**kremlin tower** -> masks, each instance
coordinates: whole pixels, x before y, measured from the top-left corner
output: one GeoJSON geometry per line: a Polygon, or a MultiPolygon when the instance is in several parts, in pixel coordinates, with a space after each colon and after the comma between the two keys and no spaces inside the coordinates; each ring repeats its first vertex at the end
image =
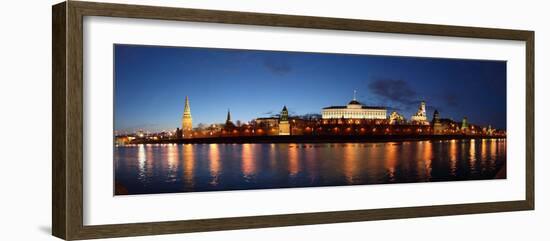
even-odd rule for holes
{"type": "Polygon", "coordinates": [[[184,134],[184,136],[188,137],[190,136],[186,134],[190,134],[192,130],[192,119],[190,107],[189,100],[188,96],[186,96],[185,101],[184,111],[182,121],[182,130],[184,134]]]}
{"type": "Polygon", "coordinates": [[[286,106],[284,106],[281,112],[280,118],[279,121],[279,135],[290,135],[290,125],[289,120],[288,111],[286,106]]]}

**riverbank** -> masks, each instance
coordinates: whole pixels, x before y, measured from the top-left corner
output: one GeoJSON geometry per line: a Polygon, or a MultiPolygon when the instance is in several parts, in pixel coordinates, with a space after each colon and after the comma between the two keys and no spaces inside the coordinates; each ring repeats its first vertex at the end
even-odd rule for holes
{"type": "Polygon", "coordinates": [[[198,144],[221,143],[230,144],[235,143],[239,144],[246,143],[343,143],[374,142],[391,142],[435,140],[457,140],[466,139],[507,138],[505,137],[501,137],[481,135],[382,135],[348,136],[337,135],[331,136],[322,136],[304,135],[302,136],[250,136],[228,137],[188,138],[190,139],[171,139],[149,140],[134,140],[129,144],[167,144],[171,143],[186,144],[198,144]]]}

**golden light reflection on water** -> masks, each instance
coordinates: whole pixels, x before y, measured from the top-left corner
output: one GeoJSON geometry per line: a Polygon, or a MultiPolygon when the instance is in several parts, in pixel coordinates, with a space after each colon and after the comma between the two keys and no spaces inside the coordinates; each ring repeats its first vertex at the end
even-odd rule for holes
{"type": "Polygon", "coordinates": [[[475,167],[476,157],[476,144],[474,139],[472,139],[470,140],[469,149],[469,156],[468,161],[469,159],[470,170],[473,171],[474,171],[475,167]]]}
{"type": "Polygon", "coordinates": [[[429,179],[431,179],[432,175],[431,176],[432,170],[432,142],[428,141],[424,141],[423,144],[422,149],[423,147],[423,154],[422,158],[425,164],[426,176],[429,179]]]}
{"type": "Polygon", "coordinates": [[[167,151],[168,174],[172,182],[173,181],[175,180],[175,174],[177,171],[179,163],[179,155],[178,146],[175,144],[168,144],[167,151]]]}
{"type": "MultiPolygon", "coordinates": [[[[494,167],[496,162],[497,156],[497,152],[499,143],[497,143],[497,139],[491,139],[490,142],[490,148],[489,146],[490,151],[490,155],[489,160],[491,167],[494,167]]],[[[505,142],[502,149],[505,150],[506,144],[505,146],[505,142]]],[[[500,144],[502,144],[501,142],[500,144]]]]}
{"type": "Polygon", "coordinates": [[[479,159],[481,162],[481,166],[485,171],[487,168],[491,168],[492,169],[493,167],[491,163],[491,157],[489,152],[488,149],[490,149],[491,141],[490,139],[482,139],[481,141],[480,139],[481,145],[480,157],[479,159]]]}
{"type": "Polygon", "coordinates": [[[254,174],[256,170],[255,155],[253,150],[254,146],[253,145],[255,144],[243,144],[242,149],[242,172],[244,176],[249,177],[253,175],[254,174]]]}
{"type": "Polygon", "coordinates": [[[366,145],[368,151],[365,152],[366,156],[365,161],[367,162],[367,166],[366,169],[373,170],[378,170],[383,167],[383,163],[381,161],[381,155],[383,155],[383,142],[382,144],[378,143],[374,143],[370,144],[371,143],[367,144],[366,145]]]}
{"type": "Polygon", "coordinates": [[[270,187],[280,185],[310,186],[414,182],[449,180],[461,180],[465,178],[480,179],[492,179],[496,169],[501,167],[506,160],[506,140],[487,139],[483,140],[467,140],[423,141],[376,143],[363,143],[293,144],[237,144],[135,145],[126,149],[118,148],[114,158],[120,158],[121,164],[117,172],[117,180],[128,183],[135,183],[140,192],[150,190],[166,190],[183,191],[222,190],[228,186],[245,189],[270,187]],[[166,181],[176,176],[178,183],[167,184],[166,181]],[[181,173],[177,173],[173,176],[172,171],[182,169],[181,173]],[[137,185],[144,184],[142,188],[137,185]]]}
{"type": "Polygon", "coordinates": [[[271,168],[275,168],[277,163],[277,151],[276,144],[272,143],[271,143],[269,147],[270,166],[271,168]]]}
{"type": "Polygon", "coordinates": [[[291,176],[295,176],[299,171],[299,167],[298,148],[295,146],[297,145],[290,145],[288,149],[289,171],[289,173],[291,176]]]}
{"type": "Polygon", "coordinates": [[[452,176],[456,176],[457,166],[457,146],[458,144],[456,140],[451,140],[450,143],[449,151],[450,167],[450,171],[452,176]]]}
{"type": "Polygon", "coordinates": [[[495,139],[491,139],[490,148],[490,157],[491,159],[495,159],[497,155],[497,140],[495,139]]]}
{"type": "Polygon", "coordinates": [[[487,156],[488,152],[487,151],[488,147],[487,149],[487,144],[488,140],[486,139],[482,139],[481,142],[481,151],[480,156],[481,154],[481,160],[483,161],[490,158],[490,157],[487,156]]]}
{"type": "Polygon", "coordinates": [[[416,170],[413,165],[412,167],[410,162],[404,162],[400,160],[404,158],[405,157],[411,158],[412,147],[411,142],[404,141],[406,142],[402,142],[399,146],[397,146],[396,156],[397,160],[395,166],[397,170],[398,166],[401,172],[406,173],[411,173],[411,169],[416,170]]]}
{"type": "Polygon", "coordinates": [[[219,145],[217,144],[209,144],[209,150],[208,154],[209,158],[209,165],[210,175],[212,179],[210,183],[212,185],[217,185],[219,180],[220,164],[220,160],[219,145]]]}
{"type": "Polygon", "coordinates": [[[190,144],[186,144],[184,145],[183,146],[183,177],[184,185],[187,187],[193,187],[194,185],[194,180],[195,158],[194,145],[190,144]]]}
{"type": "MultiPolygon", "coordinates": [[[[421,154],[420,150],[422,149],[422,143],[420,142],[416,142],[412,145],[415,145],[414,150],[415,155],[414,160],[416,160],[417,161],[412,163],[416,163],[418,172],[418,174],[422,179],[425,175],[425,166],[423,162],[421,160],[421,154]]],[[[413,157],[410,158],[413,159],[413,157]]]]}
{"type": "Polygon", "coordinates": [[[423,159],[423,145],[424,145],[422,141],[418,141],[417,143],[416,141],[415,152],[416,154],[415,159],[416,161],[419,178],[423,178],[424,179],[429,177],[429,172],[426,168],[426,163],[423,159]]]}
{"type": "Polygon", "coordinates": [[[386,168],[388,177],[391,182],[395,181],[395,175],[398,156],[398,151],[399,145],[398,147],[396,143],[387,143],[385,146],[385,155],[386,153],[385,168],[386,168]]]}
{"type": "Polygon", "coordinates": [[[348,184],[352,184],[354,181],[354,177],[357,171],[358,167],[357,149],[354,146],[354,144],[345,144],[343,148],[343,156],[344,161],[343,165],[343,169],[346,180],[348,184]]]}

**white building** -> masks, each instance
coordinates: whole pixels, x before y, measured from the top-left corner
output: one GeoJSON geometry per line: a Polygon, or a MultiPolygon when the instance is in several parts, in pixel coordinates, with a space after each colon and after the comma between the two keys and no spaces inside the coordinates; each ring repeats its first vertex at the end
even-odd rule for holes
{"type": "Polygon", "coordinates": [[[337,118],[352,119],[387,119],[387,109],[384,107],[380,107],[366,106],[357,101],[354,94],[354,99],[345,106],[334,106],[326,107],[322,109],[322,119],[333,119],[337,118]]]}

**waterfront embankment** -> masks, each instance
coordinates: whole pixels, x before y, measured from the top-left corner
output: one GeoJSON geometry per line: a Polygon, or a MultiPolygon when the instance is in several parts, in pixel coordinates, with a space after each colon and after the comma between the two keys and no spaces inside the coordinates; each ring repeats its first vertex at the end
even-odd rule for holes
{"type": "Polygon", "coordinates": [[[478,135],[359,135],[325,135],[321,136],[311,135],[301,135],[299,136],[235,136],[213,137],[188,138],[176,139],[160,139],[156,140],[150,139],[138,139],[134,140],[129,144],[166,144],[173,143],[184,144],[233,143],[319,143],[347,143],[370,142],[404,142],[402,141],[446,140],[479,139],[496,138],[501,139],[506,137],[500,136],[478,135]]]}

